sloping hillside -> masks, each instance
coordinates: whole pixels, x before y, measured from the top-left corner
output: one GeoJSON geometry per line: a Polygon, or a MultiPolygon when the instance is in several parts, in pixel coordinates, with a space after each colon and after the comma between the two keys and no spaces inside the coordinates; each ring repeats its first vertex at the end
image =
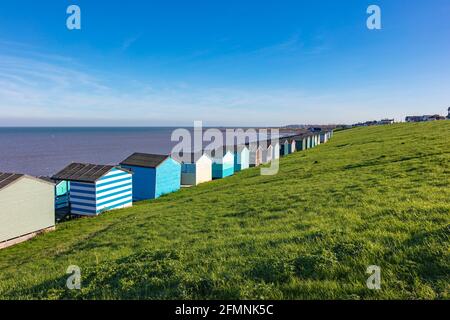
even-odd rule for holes
{"type": "Polygon", "coordinates": [[[408,124],[354,129],[336,133],[328,144],[282,158],[279,175],[261,177],[259,169],[251,169],[226,179],[209,183],[164,197],[156,201],[141,203],[132,208],[109,213],[96,218],[82,219],[59,225],[57,231],[0,252],[0,298],[227,298],[246,299],[261,298],[288,299],[449,298],[450,272],[450,120],[423,124],[408,124]],[[65,287],[68,265],[79,265],[82,270],[82,290],[69,291],[65,287]],[[366,288],[366,268],[370,265],[381,266],[382,289],[377,291],[366,288]]]}

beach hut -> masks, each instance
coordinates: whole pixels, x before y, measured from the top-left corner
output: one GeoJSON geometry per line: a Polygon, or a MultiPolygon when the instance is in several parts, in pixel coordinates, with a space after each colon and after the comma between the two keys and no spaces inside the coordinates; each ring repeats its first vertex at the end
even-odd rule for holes
{"type": "Polygon", "coordinates": [[[311,149],[313,146],[312,139],[313,141],[312,136],[313,135],[308,135],[307,139],[306,146],[307,149],[311,149]]]}
{"type": "Polygon", "coordinates": [[[133,174],[133,201],[139,201],[158,198],[163,195],[178,191],[181,186],[181,164],[168,155],[164,155],[141,153],[135,153],[120,163],[120,167],[130,170],[133,174]]]}
{"type": "Polygon", "coordinates": [[[289,140],[289,153],[293,153],[296,152],[296,143],[293,137],[290,137],[289,140]]]}
{"type": "Polygon", "coordinates": [[[280,157],[280,144],[279,140],[274,140],[276,141],[270,141],[272,146],[272,160],[281,158],[280,157]]]}
{"type": "Polygon", "coordinates": [[[259,144],[255,142],[256,143],[251,143],[247,144],[250,154],[250,159],[249,161],[250,167],[256,167],[261,165],[262,163],[262,148],[259,144]]]}
{"type": "Polygon", "coordinates": [[[315,144],[316,146],[320,145],[320,134],[316,134],[314,135],[315,139],[315,144]]]}
{"type": "Polygon", "coordinates": [[[288,139],[286,138],[280,138],[280,156],[284,156],[289,154],[289,144],[290,144],[288,139]]]}
{"type": "Polygon", "coordinates": [[[261,150],[261,163],[265,164],[271,162],[273,157],[273,147],[270,140],[269,140],[265,142],[265,144],[266,145],[260,144],[261,150]]]}
{"type": "Polygon", "coordinates": [[[321,132],[320,135],[320,142],[323,143],[327,143],[329,138],[328,132],[321,132]]]}
{"type": "Polygon", "coordinates": [[[53,230],[55,226],[54,184],[42,179],[20,174],[4,173],[0,173],[0,249],[25,241],[42,232],[53,230]]]}
{"type": "Polygon", "coordinates": [[[52,177],[53,180],[60,181],[68,181],[70,189],[69,195],[70,209],[71,214],[91,216],[98,215],[106,211],[128,207],[132,207],[132,173],[125,169],[111,165],[100,165],[80,163],[72,163],[52,177]]]}
{"type": "Polygon", "coordinates": [[[70,183],[67,181],[57,181],[55,187],[55,209],[57,210],[65,208],[68,208],[70,203],[70,183]]]}
{"type": "Polygon", "coordinates": [[[172,155],[173,159],[180,163],[181,163],[181,185],[191,186],[195,186],[202,183],[207,182],[212,180],[212,159],[207,155],[202,152],[196,153],[187,153],[178,155],[174,154],[172,155]]]}
{"type": "Polygon", "coordinates": [[[55,185],[55,196],[54,194],[55,202],[55,208],[56,210],[65,209],[69,207],[70,201],[69,202],[70,183],[67,181],[55,181],[53,180],[49,177],[41,176],[43,177],[39,177],[39,178],[55,185]]]}
{"type": "Polygon", "coordinates": [[[246,145],[236,145],[232,147],[233,151],[234,159],[234,171],[237,172],[244,170],[249,168],[250,154],[250,152],[246,145]]]}
{"type": "Polygon", "coordinates": [[[301,151],[306,150],[307,146],[307,137],[305,136],[298,136],[294,138],[296,146],[296,149],[297,151],[301,151]]]}
{"type": "Polygon", "coordinates": [[[223,147],[223,148],[212,150],[207,150],[208,155],[211,157],[213,162],[212,167],[212,175],[213,179],[221,179],[230,176],[234,174],[234,154],[230,151],[228,147],[223,147]]]}

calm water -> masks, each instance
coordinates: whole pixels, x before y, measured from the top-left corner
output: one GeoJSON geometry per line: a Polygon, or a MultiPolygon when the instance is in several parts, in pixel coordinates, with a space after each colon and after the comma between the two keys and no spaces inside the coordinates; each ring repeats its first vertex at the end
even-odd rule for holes
{"type": "Polygon", "coordinates": [[[117,164],[131,154],[135,152],[142,152],[162,154],[168,154],[176,143],[171,141],[171,134],[175,128],[154,128],[0,128],[0,172],[11,172],[24,173],[36,176],[50,176],[66,166],[72,162],[80,162],[100,164],[117,164]]]}

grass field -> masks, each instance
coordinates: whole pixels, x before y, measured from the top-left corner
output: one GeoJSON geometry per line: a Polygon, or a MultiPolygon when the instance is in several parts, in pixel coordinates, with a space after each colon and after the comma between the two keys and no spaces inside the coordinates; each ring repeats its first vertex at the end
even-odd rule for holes
{"type": "Polygon", "coordinates": [[[213,299],[450,299],[450,120],[429,123],[407,124],[353,129],[336,133],[331,141],[314,149],[293,154],[282,159],[279,175],[261,177],[259,169],[250,169],[226,179],[183,190],[155,201],[139,203],[132,208],[108,213],[96,218],[85,218],[58,225],[57,231],[37,237],[31,241],[0,251],[0,298],[5,299],[81,299],[213,299]],[[68,265],[78,265],[82,271],[82,290],[65,289],[68,265]],[[381,266],[381,290],[369,290],[366,286],[366,268],[370,265],[381,266]]]}

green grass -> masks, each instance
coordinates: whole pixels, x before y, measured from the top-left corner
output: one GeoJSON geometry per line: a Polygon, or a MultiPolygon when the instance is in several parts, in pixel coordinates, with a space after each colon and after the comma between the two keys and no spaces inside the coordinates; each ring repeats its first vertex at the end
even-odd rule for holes
{"type": "Polygon", "coordinates": [[[0,299],[41,299],[175,299],[435,299],[448,299],[450,282],[450,120],[430,123],[397,125],[354,129],[336,133],[329,143],[308,151],[295,153],[282,159],[279,175],[261,177],[259,169],[250,169],[226,179],[183,190],[155,201],[140,203],[131,208],[108,213],[96,218],[85,218],[58,225],[57,231],[40,236],[28,242],[0,251],[0,299]],[[79,265],[82,270],[82,290],[69,291],[65,287],[68,265],[79,265]],[[370,265],[381,266],[382,289],[378,291],[366,288],[366,268],[370,265]]]}

